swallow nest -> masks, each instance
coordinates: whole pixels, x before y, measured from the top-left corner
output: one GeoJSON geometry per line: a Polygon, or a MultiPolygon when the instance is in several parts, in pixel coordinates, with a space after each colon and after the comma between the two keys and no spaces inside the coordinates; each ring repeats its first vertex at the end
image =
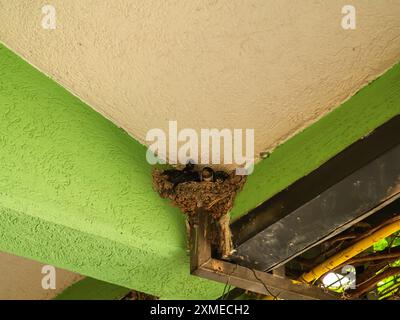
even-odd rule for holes
{"type": "Polygon", "coordinates": [[[212,215],[214,219],[218,219],[229,212],[233,205],[234,199],[238,191],[242,189],[246,179],[246,176],[236,176],[233,171],[224,181],[190,181],[184,182],[174,185],[162,171],[155,169],[153,172],[153,185],[155,190],[159,193],[162,198],[167,198],[171,200],[173,204],[180,208],[183,212],[189,216],[194,215],[199,207],[203,207],[212,215]]]}
{"type": "Polygon", "coordinates": [[[162,198],[166,198],[171,200],[172,204],[180,208],[188,217],[189,225],[191,220],[195,215],[197,209],[201,207],[206,209],[218,226],[219,231],[219,235],[215,237],[220,253],[224,256],[230,255],[232,251],[232,243],[229,225],[229,212],[232,208],[236,195],[243,187],[246,180],[246,176],[235,175],[234,171],[224,177],[224,179],[215,181],[185,181],[177,184],[170,181],[170,177],[164,171],[157,169],[153,169],[153,187],[159,193],[162,198]]]}

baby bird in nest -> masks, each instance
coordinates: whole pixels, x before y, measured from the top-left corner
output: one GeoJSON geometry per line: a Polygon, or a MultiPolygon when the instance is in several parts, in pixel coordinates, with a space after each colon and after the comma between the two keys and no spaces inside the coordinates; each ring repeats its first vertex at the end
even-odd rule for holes
{"type": "Polygon", "coordinates": [[[170,170],[164,170],[163,175],[167,176],[167,180],[173,184],[175,189],[178,184],[186,182],[202,182],[200,181],[209,182],[222,182],[230,176],[226,172],[222,171],[215,171],[209,167],[205,167],[200,171],[195,170],[195,166],[192,162],[188,162],[183,170],[178,170],[174,169],[170,170]]]}

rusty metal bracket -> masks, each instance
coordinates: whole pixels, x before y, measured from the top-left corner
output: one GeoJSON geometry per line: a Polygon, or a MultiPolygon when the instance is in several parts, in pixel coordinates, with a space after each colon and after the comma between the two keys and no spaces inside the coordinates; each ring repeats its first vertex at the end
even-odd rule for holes
{"type": "Polygon", "coordinates": [[[324,290],[316,286],[305,284],[264,272],[259,271],[222,260],[217,259],[212,257],[211,232],[211,218],[205,209],[199,208],[196,219],[192,223],[190,235],[191,251],[191,274],[212,280],[220,282],[261,294],[283,299],[312,300],[326,300],[339,299],[338,295],[324,290]]]}
{"type": "Polygon", "coordinates": [[[319,168],[309,175],[296,182],[291,186],[232,224],[231,228],[236,251],[230,259],[241,265],[263,271],[270,271],[286,263],[302,253],[334,236],[378,211],[400,197],[400,115],[373,131],[369,136],[358,141],[319,168]]]}
{"type": "Polygon", "coordinates": [[[213,225],[209,214],[203,209],[198,210],[197,221],[192,222],[191,235],[191,274],[217,281],[262,294],[285,299],[339,299],[340,297],[319,287],[300,283],[270,272],[284,264],[303,252],[341,232],[355,223],[362,220],[400,197],[400,116],[396,116],[366,137],[355,143],[309,175],[299,180],[289,187],[231,225],[236,252],[227,261],[216,257],[212,247],[211,234],[213,225]]]}

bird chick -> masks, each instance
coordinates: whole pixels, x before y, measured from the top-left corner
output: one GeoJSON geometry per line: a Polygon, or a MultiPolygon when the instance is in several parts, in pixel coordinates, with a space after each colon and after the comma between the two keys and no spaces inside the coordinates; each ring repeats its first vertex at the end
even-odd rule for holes
{"type": "Polygon", "coordinates": [[[208,182],[213,181],[214,177],[214,171],[209,167],[204,167],[201,172],[201,181],[205,181],[208,182]]]}
{"type": "Polygon", "coordinates": [[[228,180],[229,174],[223,171],[216,171],[214,174],[214,179],[216,182],[220,182],[220,183],[226,180],[227,178],[228,180]]]}

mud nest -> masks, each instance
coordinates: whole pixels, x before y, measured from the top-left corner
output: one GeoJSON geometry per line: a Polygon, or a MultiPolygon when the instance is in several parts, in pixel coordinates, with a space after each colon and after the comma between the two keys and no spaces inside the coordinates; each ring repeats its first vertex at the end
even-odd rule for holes
{"type": "Polygon", "coordinates": [[[209,168],[204,168],[198,172],[192,167],[187,167],[182,170],[166,170],[162,171],[158,169],[153,169],[153,185],[155,190],[159,193],[162,198],[168,198],[187,215],[191,217],[196,213],[197,209],[201,207],[207,210],[212,216],[214,220],[218,220],[225,215],[231,210],[237,192],[241,190],[246,180],[246,176],[235,175],[235,172],[227,173],[219,171],[214,172],[209,168]],[[207,179],[204,178],[206,173],[207,179]]]}

